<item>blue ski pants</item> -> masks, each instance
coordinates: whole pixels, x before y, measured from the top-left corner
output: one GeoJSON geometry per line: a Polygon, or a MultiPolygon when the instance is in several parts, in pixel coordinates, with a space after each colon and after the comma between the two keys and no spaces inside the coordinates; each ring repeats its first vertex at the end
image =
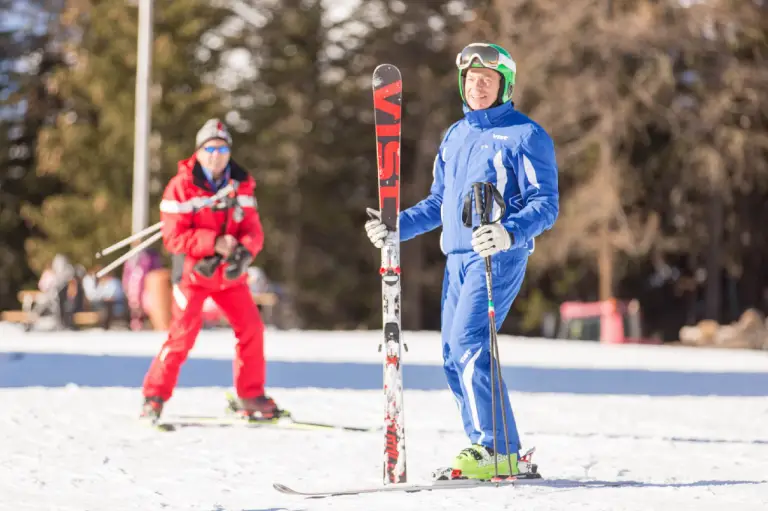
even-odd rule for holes
{"type": "MultiPolygon", "coordinates": [[[[443,283],[441,324],[444,365],[447,382],[456,399],[467,435],[472,443],[493,447],[493,427],[492,414],[490,333],[485,265],[484,259],[473,252],[461,254],[448,254],[443,283]]],[[[522,284],[527,264],[528,253],[524,250],[497,253],[491,258],[493,296],[495,308],[497,330],[501,327],[522,284]]],[[[497,450],[500,454],[519,453],[521,445],[506,385],[502,381],[502,395],[495,386],[497,450]],[[500,395],[504,396],[503,404],[506,411],[506,419],[509,444],[505,445],[500,395]]]]}

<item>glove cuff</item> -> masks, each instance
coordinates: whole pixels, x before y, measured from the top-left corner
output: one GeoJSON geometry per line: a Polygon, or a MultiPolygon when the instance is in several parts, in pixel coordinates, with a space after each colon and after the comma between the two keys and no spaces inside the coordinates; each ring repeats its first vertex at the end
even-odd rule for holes
{"type": "Polygon", "coordinates": [[[503,249],[505,251],[509,250],[514,244],[514,237],[513,233],[508,230],[502,226],[500,226],[504,229],[504,233],[506,234],[506,240],[507,240],[503,249]]]}

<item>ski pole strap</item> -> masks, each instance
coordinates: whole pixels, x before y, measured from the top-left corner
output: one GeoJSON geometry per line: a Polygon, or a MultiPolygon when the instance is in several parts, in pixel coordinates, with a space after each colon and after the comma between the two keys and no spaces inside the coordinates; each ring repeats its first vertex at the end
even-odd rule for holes
{"type": "Polygon", "coordinates": [[[484,225],[499,222],[504,216],[506,211],[506,207],[502,196],[492,183],[488,182],[476,182],[472,184],[472,189],[465,197],[463,206],[462,217],[463,224],[467,227],[473,227],[472,203],[474,198],[475,211],[479,217],[481,225],[484,225]],[[496,218],[492,218],[493,208],[494,202],[499,208],[500,212],[496,218]]]}

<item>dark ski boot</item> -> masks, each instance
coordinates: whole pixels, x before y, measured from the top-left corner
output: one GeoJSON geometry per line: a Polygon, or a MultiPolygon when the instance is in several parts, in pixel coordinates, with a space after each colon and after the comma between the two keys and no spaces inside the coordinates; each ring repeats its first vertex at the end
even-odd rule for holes
{"type": "Polygon", "coordinates": [[[152,422],[157,422],[161,415],[164,403],[164,401],[159,397],[155,396],[145,397],[145,398],[140,417],[142,419],[148,420],[152,422]]]}
{"type": "Polygon", "coordinates": [[[288,415],[286,411],[280,409],[272,398],[265,395],[252,398],[238,398],[229,400],[231,411],[242,416],[248,420],[259,421],[272,421],[288,415]]]}

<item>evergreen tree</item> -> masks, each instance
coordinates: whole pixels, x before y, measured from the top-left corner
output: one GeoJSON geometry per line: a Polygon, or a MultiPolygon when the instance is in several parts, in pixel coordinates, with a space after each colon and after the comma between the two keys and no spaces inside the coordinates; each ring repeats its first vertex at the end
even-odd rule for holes
{"type": "MultiPolygon", "coordinates": [[[[403,128],[401,148],[401,179],[402,209],[410,207],[427,195],[432,182],[432,170],[435,156],[445,130],[463,116],[457,82],[456,55],[471,40],[464,32],[465,23],[481,15],[484,2],[440,1],[401,2],[371,1],[362,3],[352,16],[346,28],[356,37],[347,38],[340,44],[346,49],[344,67],[347,76],[360,84],[361,110],[364,114],[361,132],[369,134],[361,156],[369,167],[356,173],[366,194],[365,205],[374,207],[378,204],[370,75],[377,64],[387,62],[397,65],[403,74],[403,128]]],[[[409,329],[436,329],[440,327],[440,303],[445,259],[439,246],[439,229],[409,241],[402,246],[403,298],[406,307],[403,317],[403,327],[409,329]]],[[[366,323],[376,327],[380,321],[379,281],[369,278],[372,289],[367,295],[370,312],[366,323]]],[[[363,242],[362,256],[374,271],[379,263],[380,253],[363,242]]],[[[364,241],[361,229],[364,209],[349,212],[357,216],[355,228],[364,241]]]]}
{"type": "MultiPolygon", "coordinates": [[[[53,174],[66,184],[66,193],[46,199],[41,208],[25,208],[25,215],[43,234],[28,245],[30,257],[34,267],[39,270],[57,253],[64,253],[77,263],[90,267],[96,251],[130,234],[132,189],[137,22],[137,7],[119,0],[106,0],[92,3],[70,1],[61,19],[61,46],[69,66],[56,72],[48,85],[59,93],[63,106],[53,125],[42,132],[37,172],[42,175],[53,174]]],[[[224,20],[229,13],[200,0],[181,0],[170,3],[155,3],[155,12],[151,98],[152,108],[150,217],[153,222],[160,216],[157,207],[165,184],[176,171],[176,163],[194,150],[194,135],[206,118],[223,113],[215,83],[223,44],[213,48],[202,44],[203,37],[224,20]]]]}
{"type": "Polygon", "coordinates": [[[35,275],[29,267],[24,245],[34,231],[20,215],[23,205],[37,205],[60,189],[60,184],[53,176],[40,176],[35,173],[36,159],[35,154],[39,132],[54,115],[58,106],[57,98],[46,88],[46,80],[62,63],[53,43],[52,22],[58,14],[55,2],[40,1],[24,3],[24,10],[12,2],[0,2],[0,19],[5,21],[0,27],[0,237],[3,241],[0,245],[0,309],[16,307],[16,292],[23,287],[36,287],[35,275]]]}
{"type": "MultiPolygon", "coordinates": [[[[331,21],[320,1],[285,0],[278,3],[259,6],[265,23],[252,34],[250,50],[257,73],[256,79],[233,93],[233,103],[249,105],[237,111],[250,131],[245,159],[255,170],[259,186],[257,193],[266,231],[265,253],[259,259],[271,277],[283,283],[304,324],[314,327],[339,327],[378,326],[380,319],[379,253],[366,242],[362,227],[366,219],[365,208],[377,206],[376,152],[370,75],[379,63],[390,62],[403,69],[405,88],[405,118],[402,149],[404,205],[414,203],[429,192],[432,162],[441,134],[460,113],[453,63],[457,49],[447,44],[467,10],[456,8],[456,2],[366,2],[344,19],[331,21]]],[[[404,247],[404,264],[410,270],[404,286],[409,313],[403,317],[405,327],[439,326],[439,299],[442,267],[429,264],[440,258],[437,232],[404,247]]]]}
{"type": "Polygon", "coordinates": [[[257,196],[265,233],[265,249],[255,263],[265,268],[267,275],[282,286],[286,300],[298,314],[284,320],[293,325],[349,326],[359,307],[354,298],[356,282],[344,257],[359,241],[341,197],[349,198],[355,184],[348,180],[349,154],[338,112],[347,109],[342,93],[324,77],[328,67],[325,51],[327,38],[324,23],[326,11],[321,1],[285,0],[258,6],[263,19],[263,27],[245,26],[243,44],[256,71],[256,79],[243,81],[230,94],[234,118],[245,128],[234,154],[246,167],[252,170],[257,182],[257,196]]]}
{"type": "MultiPolygon", "coordinates": [[[[760,251],[745,246],[744,240],[753,247],[763,239],[752,226],[756,216],[752,207],[762,209],[765,195],[765,116],[757,105],[766,97],[755,84],[765,77],[765,6],[747,0],[736,2],[716,1],[688,4],[630,0],[586,0],[565,5],[555,0],[538,0],[526,3],[500,0],[492,1],[491,15],[470,27],[475,33],[508,44],[518,63],[517,105],[553,134],[560,164],[561,212],[553,231],[542,236],[531,259],[532,274],[517,305],[525,308],[532,326],[543,314],[543,309],[567,299],[639,298],[649,316],[669,316],[673,323],[658,326],[673,337],[691,310],[690,319],[701,319],[697,295],[706,296],[707,316],[718,317],[723,312],[721,278],[725,266],[733,276],[743,271],[742,261],[751,261],[751,275],[763,275],[760,251]],[[661,289],[653,282],[673,265],[685,275],[661,289]],[[694,278],[683,281],[694,275],[707,275],[707,295],[694,278]],[[539,296],[527,303],[528,293],[545,293],[551,302],[539,296]],[[677,298],[685,294],[690,304],[677,298]]],[[[750,285],[751,302],[755,304],[759,286],[750,285]]]]}

